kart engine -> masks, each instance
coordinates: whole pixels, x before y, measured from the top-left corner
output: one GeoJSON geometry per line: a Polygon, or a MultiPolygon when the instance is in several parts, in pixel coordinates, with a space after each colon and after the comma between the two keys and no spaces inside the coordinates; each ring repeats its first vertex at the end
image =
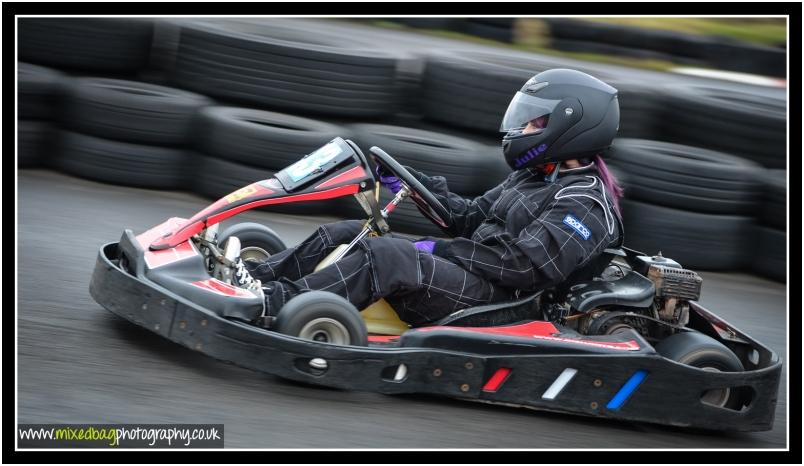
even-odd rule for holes
{"type": "Polygon", "coordinates": [[[702,279],[695,271],[655,264],[649,267],[647,277],[653,282],[656,289],[656,296],[654,303],[659,318],[663,321],[676,325],[685,326],[689,321],[689,301],[699,299],[702,279]]]}
{"type": "MultiPolygon", "coordinates": [[[[646,337],[662,338],[675,331],[673,327],[683,327],[689,322],[689,301],[696,300],[700,297],[702,278],[694,271],[681,268],[680,264],[670,259],[658,256],[638,256],[635,270],[653,283],[655,292],[652,304],[644,308],[628,307],[616,305],[607,305],[598,307],[585,313],[571,310],[566,304],[548,306],[544,314],[563,323],[583,334],[599,335],[604,334],[614,334],[625,330],[634,329],[646,337]]],[[[626,275],[621,266],[613,264],[603,272],[599,280],[616,282],[626,275]]]]}

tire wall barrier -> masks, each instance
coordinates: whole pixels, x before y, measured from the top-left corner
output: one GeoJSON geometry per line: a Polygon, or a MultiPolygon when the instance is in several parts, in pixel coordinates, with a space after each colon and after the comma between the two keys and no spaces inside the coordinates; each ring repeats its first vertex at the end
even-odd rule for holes
{"type": "MultiPolygon", "coordinates": [[[[373,144],[383,148],[400,162],[426,174],[444,176],[452,192],[471,198],[481,194],[509,175],[499,144],[499,123],[513,94],[534,74],[550,68],[570,67],[592,74],[618,88],[621,111],[620,135],[606,157],[625,188],[626,246],[652,254],[660,252],[687,267],[705,270],[748,270],[776,280],[786,280],[786,101],[699,85],[659,86],[627,79],[555,57],[473,51],[421,51],[413,61],[373,47],[346,34],[323,33],[315,38],[285,22],[268,27],[254,20],[177,20],[152,24],[151,20],[20,19],[20,62],[18,66],[18,167],[25,168],[47,167],[104,183],[153,189],[186,190],[215,200],[245,185],[268,177],[337,136],[353,139],[366,152],[373,144]],[[141,80],[160,75],[159,85],[141,80]],[[401,80],[406,88],[404,97],[400,96],[401,80]]],[[[266,208],[279,213],[362,218],[365,214],[353,198],[266,208]]],[[[393,231],[422,236],[444,236],[408,200],[389,219],[393,231]]],[[[505,18],[497,18],[486,26],[505,27],[505,18]]],[[[379,199],[384,206],[392,197],[384,188],[379,199]]]]}
{"type": "Polygon", "coordinates": [[[661,253],[678,261],[685,267],[710,270],[749,270],[776,280],[785,281],[786,191],[785,170],[767,170],[750,160],[715,151],[669,143],[638,139],[618,138],[609,153],[610,165],[626,191],[622,205],[627,246],[651,254],[661,253]]]}
{"type": "Polygon", "coordinates": [[[387,18],[386,20],[398,23],[412,28],[453,31],[482,38],[508,43],[514,42],[515,36],[515,26],[516,18],[387,18]]]}
{"type": "Polygon", "coordinates": [[[782,48],[746,43],[725,37],[692,35],[670,31],[596,22],[566,18],[543,18],[549,27],[553,48],[566,51],[599,53],[644,58],[664,59],[670,61],[733,71],[778,77],[786,77],[786,51],[782,48]]]}

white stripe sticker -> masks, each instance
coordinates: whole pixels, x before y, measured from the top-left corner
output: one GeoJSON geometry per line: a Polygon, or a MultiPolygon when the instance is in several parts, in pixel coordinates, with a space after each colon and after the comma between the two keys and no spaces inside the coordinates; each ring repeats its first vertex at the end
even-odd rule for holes
{"type": "Polygon", "coordinates": [[[559,376],[542,396],[541,399],[553,400],[574,377],[578,371],[572,368],[566,368],[559,376]]]}

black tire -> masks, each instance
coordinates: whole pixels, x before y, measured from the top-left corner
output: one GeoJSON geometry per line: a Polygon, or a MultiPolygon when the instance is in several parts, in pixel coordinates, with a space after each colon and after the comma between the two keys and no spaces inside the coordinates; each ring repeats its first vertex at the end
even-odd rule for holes
{"type": "Polygon", "coordinates": [[[732,43],[724,40],[716,40],[707,45],[704,52],[708,63],[717,69],[724,69],[746,73],[784,78],[787,70],[786,62],[787,50],[765,45],[745,43],[741,41],[732,43]]]}
{"type": "Polygon", "coordinates": [[[18,119],[34,119],[51,120],[56,118],[59,101],[67,78],[61,73],[52,69],[27,63],[18,63],[18,119]]]}
{"type": "Polygon", "coordinates": [[[518,18],[512,17],[507,18],[491,17],[476,17],[474,18],[470,18],[469,21],[476,23],[484,24],[494,26],[500,28],[514,28],[518,18]]]}
{"type": "Polygon", "coordinates": [[[752,160],[768,168],[786,168],[786,100],[783,90],[774,91],[750,92],[740,87],[731,87],[727,90],[705,85],[671,85],[662,92],[667,97],[664,107],[665,111],[662,120],[674,122],[665,126],[664,140],[725,152],[752,160]]]}
{"type": "Polygon", "coordinates": [[[20,18],[18,23],[19,39],[19,56],[21,60],[69,69],[120,72],[129,72],[141,69],[146,65],[149,57],[153,32],[153,20],[134,18],[20,18]]]}
{"type": "Polygon", "coordinates": [[[493,172],[503,158],[502,153],[483,153],[489,148],[469,140],[441,133],[397,126],[369,124],[357,124],[348,126],[354,133],[355,140],[359,146],[367,149],[373,146],[377,146],[384,150],[401,163],[431,176],[437,175],[446,177],[450,191],[463,194],[479,194],[496,185],[497,179],[488,175],[493,172]]]}
{"type": "Polygon", "coordinates": [[[183,87],[207,94],[235,101],[289,110],[350,117],[382,116],[393,113],[396,103],[395,75],[398,57],[345,36],[329,34],[314,34],[276,22],[237,20],[217,20],[213,21],[188,21],[181,24],[181,37],[178,49],[174,80],[183,87]]]}
{"type": "Polygon", "coordinates": [[[769,169],[765,173],[762,179],[764,191],[763,202],[760,211],[759,220],[766,226],[782,231],[786,231],[787,223],[787,203],[786,198],[787,188],[787,184],[786,180],[787,170],[779,169],[769,169]]]}
{"type": "Polygon", "coordinates": [[[627,29],[616,25],[591,21],[567,18],[544,18],[543,21],[547,24],[550,36],[556,38],[583,41],[599,42],[613,44],[621,44],[623,39],[619,34],[618,36],[617,31],[626,31],[627,29]]]}
{"type": "Polygon", "coordinates": [[[198,140],[198,149],[219,158],[264,168],[278,170],[283,169],[338,136],[345,138],[349,137],[348,131],[339,126],[316,120],[278,113],[250,109],[230,107],[208,107],[198,112],[198,122],[201,136],[198,140]]]}
{"type": "Polygon", "coordinates": [[[721,214],[749,214],[754,212],[761,201],[761,187],[757,175],[765,170],[754,162],[726,154],[688,146],[638,139],[618,138],[609,154],[613,165],[629,175],[628,198],[660,205],[693,211],[721,214]]]}
{"type": "Polygon", "coordinates": [[[698,60],[686,59],[660,52],[643,48],[639,46],[641,44],[632,44],[627,46],[605,43],[594,41],[587,41],[552,38],[550,42],[551,47],[557,50],[568,52],[577,53],[599,54],[634,58],[646,60],[659,60],[672,63],[703,64],[703,60],[698,60]]]}
{"type": "Polygon", "coordinates": [[[387,18],[387,20],[399,23],[407,26],[413,28],[431,29],[450,30],[454,29],[459,21],[454,18],[387,18]]]}
{"type": "Polygon", "coordinates": [[[316,290],[303,293],[288,301],[279,312],[276,323],[276,330],[280,333],[316,341],[357,346],[368,346],[368,335],[366,326],[358,310],[351,303],[341,296],[329,292],[316,290]]]}
{"type": "Polygon", "coordinates": [[[184,22],[182,31],[191,33],[198,37],[204,37],[214,43],[237,47],[243,50],[274,54],[290,57],[349,66],[378,68],[378,73],[382,73],[395,66],[398,56],[384,48],[376,46],[371,47],[371,42],[359,40],[347,34],[318,31],[313,35],[306,26],[299,26],[281,21],[267,21],[263,19],[216,19],[214,20],[195,20],[184,22]]]}
{"type": "Polygon", "coordinates": [[[136,143],[169,146],[177,146],[185,144],[193,133],[192,123],[195,114],[199,108],[212,104],[213,101],[204,96],[173,88],[133,81],[98,78],[80,78],[74,80],[69,87],[65,100],[65,114],[63,124],[73,130],[101,137],[136,143]]]}
{"type": "Polygon", "coordinates": [[[620,125],[617,134],[619,138],[637,138],[653,140],[658,139],[659,131],[659,116],[661,115],[664,98],[655,87],[643,83],[611,81],[607,82],[618,90],[618,99],[620,107],[620,125]]]}
{"type": "Polygon", "coordinates": [[[127,186],[161,189],[183,189],[192,162],[188,153],[181,150],[128,143],[103,139],[72,132],[62,131],[59,136],[59,149],[54,163],[56,167],[70,174],[98,181],[127,186]]]}
{"type": "Polygon", "coordinates": [[[686,58],[693,58],[702,63],[706,57],[704,49],[712,40],[707,37],[679,33],[670,31],[582,20],[562,18],[546,18],[545,21],[549,26],[552,37],[587,43],[591,45],[599,44],[604,46],[638,48],[643,50],[661,54],[673,58],[669,61],[678,62],[686,58]]]}
{"type": "MultiPolygon", "coordinates": [[[[723,344],[708,336],[698,332],[681,332],[673,335],[659,342],[655,347],[657,353],[668,359],[690,366],[707,370],[713,370],[721,372],[741,372],[745,370],[743,365],[737,356],[723,344]]],[[[739,389],[728,389],[721,390],[710,390],[702,394],[702,398],[706,397],[710,404],[731,409],[739,409],[743,406],[739,389]]]]}
{"type": "Polygon", "coordinates": [[[23,120],[18,122],[18,168],[32,168],[48,165],[48,149],[53,136],[55,132],[53,128],[49,123],[41,121],[27,121],[23,120]]]}
{"type": "Polygon", "coordinates": [[[514,31],[511,24],[504,25],[490,24],[486,23],[479,19],[467,19],[461,26],[461,32],[469,35],[511,44],[514,40],[514,31]]]}
{"type": "Polygon", "coordinates": [[[779,282],[786,282],[787,246],[787,240],[785,231],[781,231],[756,225],[754,229],[753,237],[755,246],[753,249],[754,253],[750,266],[751,270],[760,275],[779,282]]]}
{"type": "MultiPolygon", "coordinates": [[[[275,172],[267,169],[228,161],[206,156],[199,153],[194,153],[194,159],[193,175],[188,187],[197,194],[212,199],[219,199],[239,189],[252,183],[273,177],[275,172]]],[[[270,205],[258,208],[266,211],[296,215],[326,215],[331,213],[334,205],[330,199],[323,201],[312,201],[297,203],[270,205]]]]}
{"type": "Polygon", "coordinates": [[[263,224],[251,222],[243,222],[229,226],[220,233],[218,237],[218,244],[223,245],[228,238],[235,235],[240,241],[241,247],[241,252],[240,257],[244,259],[258,259],[263,260],[288,248],[276,232],[263,224]]]}
{"type": "Polygon", "coordinates": [[[740,216],[718,215],[699,213],[648,204],[623,198],[621,205],[625,230],[625,246],[651,255],[661,252],[664,256],[673,258],[687,268],[710,270],[738,270],[748,263],[751,255],[750,238],[752,218],[740,216]]]}

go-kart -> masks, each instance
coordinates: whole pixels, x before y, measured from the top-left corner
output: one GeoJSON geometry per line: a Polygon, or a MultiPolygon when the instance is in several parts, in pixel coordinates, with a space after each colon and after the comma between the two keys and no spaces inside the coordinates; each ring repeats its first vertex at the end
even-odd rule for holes
{"type": "Polygon", "coordinates": [[[760,431],[772,428],[782,361],[774,352],[698,304],[702,278],[669,258],[651,256],[624,247],[607,250],[596,262],[572,275],[566,283],[512,301],[459,310],[428,326],[411,328],[382,300],[361,311],[336,294],[313,290],[291,299],[273,319],[264,315],[260,293],[234,284],[232,275],[237,258],[261,258],[285,249],[283,241],[266,225],[242,222],[219,232],[220,222],[246,210],[274,204],[355,196],[368,215],[362,232],[349,244],[340,246],[318,266],[324,268],[348,254],[363,236],[389,234],[387,218],[398,204],[409,197],[434,224],[447,227],[448,211],[410,172],[377,146],[370,149],[373,162],[400,179],[404,188],[382,209],[378,204],[380,186],[369,161],[353,141],[337,138],[268,179],[255,182],[218,200],[189,219],[172,218],[137,236],[127,228],[118,242],[102,245],[90,285],[91,296],[107,310],[181,345],[237,365],[307,383],[390,394],[423,393],[597,417],[729,431],[760,431]]]}

